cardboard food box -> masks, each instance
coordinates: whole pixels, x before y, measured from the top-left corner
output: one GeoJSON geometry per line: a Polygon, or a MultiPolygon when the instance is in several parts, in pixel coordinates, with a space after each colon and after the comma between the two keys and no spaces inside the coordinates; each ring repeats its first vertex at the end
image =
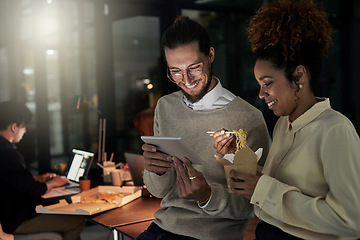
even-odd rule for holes
{"type": "MultiPolygon", "coordinates": [[[[249,148],[247,147],[239,150],[236,155],[232,154],[227,154],[222,158],[218,158],[215,160],[223,165],[227,181],[228,187],[230,184],[230,171],[232,170],[236,170],[243,173],[254,175],[256,175],[257,171],[257,162],[261,157],[263,149],[262,148],[258,149],[255,153],[249,148]]],[[[230,189],[229,190],[231,193],[230,189]]]]}
{"type": "Polygon", "coordinates": [[[141,197],[141,187],[131,186],[126,186],[122,187],[116,186],[98,186],[98,187],[85,191],[71,197],[72,203],[70,204],[65,201],[67,200],[62,200],[58,203],[53,205],[45,206],[40,205],[36,207],[36,212],[46,214],[56,214],[79,215],[91,215],[105,211],[122,206],[140,197],[141,197]]]}

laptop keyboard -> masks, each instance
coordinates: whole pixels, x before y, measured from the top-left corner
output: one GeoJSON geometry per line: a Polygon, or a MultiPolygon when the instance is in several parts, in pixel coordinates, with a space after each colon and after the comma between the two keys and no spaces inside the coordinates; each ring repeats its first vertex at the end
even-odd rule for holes
{"type": "Polygon", "coordinates": [[[64,196],[77,194],[80,193],[80,188],[78,187],[67,187],[69,186],[65,187],[54,188],[49,192],[43,195],[42,197],[45,198],[52,198],[64,196]]]}

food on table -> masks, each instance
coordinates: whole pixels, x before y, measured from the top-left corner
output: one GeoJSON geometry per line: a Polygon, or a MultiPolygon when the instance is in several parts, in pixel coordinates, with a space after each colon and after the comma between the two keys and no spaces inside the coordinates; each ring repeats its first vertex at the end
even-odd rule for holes
{"type": "Polygon", "coordinates": [[[108,203],[115,204],[117,203],[116,200],[117,197],[121,198],[125,197],[125,195],[124,193],[116,192],[100,192],[95,195],[82,198],[80,202],[83,203],[101,203],[105,202],[108,203]]]}

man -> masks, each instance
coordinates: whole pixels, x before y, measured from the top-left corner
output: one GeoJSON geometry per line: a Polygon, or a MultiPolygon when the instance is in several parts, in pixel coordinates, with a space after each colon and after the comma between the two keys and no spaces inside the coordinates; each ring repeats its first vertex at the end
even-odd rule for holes
{"type": "Polygon", "coordinates": [[[1,194],[0,203],[0,218],[2,227],[5,233],[22,234],[45,232],[59,232],[64,239],[72,240],[79,239],[80,233],[85,226],[85,222],[83,218],[78,216],[54,215],[37,215],[35,208],[38,204],[43,204],[44,200],[41,196],[55,187],[61,186],[69,182],[68,178],[49,173],[38,176],[32,176],[25,164],[24,158],[16,149],[15,143],[20,142],[26,131],[26,125],[30,122],[32,115],[30,111],[24,104],[9,101],[0,103],[0,190],[1,194]]]}
{"type": "Polygon", "coordinates": [[[193,165],[186,159],[180,160],[156,151],[156,146],[143,145],[145,163],[144,180],[148,189],[154,196],[162,198],[161,207],[155,214],[155,219],[148,229],[137,238],[140,239],[242,239],[249,218],[254,216],[252,207],[247,199],[229,193],[224,172],[223,166],[215,161],[215,152],[213,139],[205,132],[218,130],[222,128],[234,130],[245,128],[248,133],[247,143],[254,151],[261,147],[265,150],[260,162],[263,166],[269,147],[269,136],[265,122],[260,111],[222,87],[219,79],[212,75],[211,65],[215,57],[215,50],[211,45],[209,36],[202,26],[186,17],[178,17],[173,24],[165,32],[162,39],[162,45],[168,67],[168,76],[181,90],[160,98],[156,107],[155,116],[154,132],[155,136],[177,136],[183,139],[198,152],[207,163],[203,165],[193,165]]]}

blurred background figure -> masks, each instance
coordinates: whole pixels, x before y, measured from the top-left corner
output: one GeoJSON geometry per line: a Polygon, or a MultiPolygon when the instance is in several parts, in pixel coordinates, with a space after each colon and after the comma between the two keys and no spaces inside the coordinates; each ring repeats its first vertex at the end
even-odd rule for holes
{"type": "Polygon", "coordinates": [[[40,215],[36,213],[35,208],[38,205],[47,205],[46,201],[41,196],[50,191],[55,187],[62,186],[70,182],[65,176],[59,176],[53,173],[46,173],[39,176],[33,176],[27,168],[23,157],[17,150],[15,144],[21,141],[22,137],[26,132],[26,126],[32,118],[32,114],[25,104],[9,101],[0,103],[0,191],[2,195],[0,199],[0,214],[1,224],[5,233],[22,234],[49,232],[57,232],[62,234],[63,239],[72,240],[80,239],[80,234],[85,225],[85,221],[83,217],[79,216],[55,215],[40,215]]]}

